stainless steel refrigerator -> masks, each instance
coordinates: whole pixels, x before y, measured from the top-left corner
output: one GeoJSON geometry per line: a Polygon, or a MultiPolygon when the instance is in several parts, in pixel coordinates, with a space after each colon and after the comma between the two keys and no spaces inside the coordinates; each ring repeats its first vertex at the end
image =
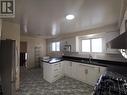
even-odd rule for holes
{"type": "Polygon", "coordinates": [[[15,67],[16,61],[16,57],[15,59],[16,55],[16,42],[13,40],[1,40],[0,45],[0,72],[1,82],[3,95],[15,95],[16,93],[16,84],[15,86],[16,82],[16,68],[15,70],[16,65],[15,67]]]}

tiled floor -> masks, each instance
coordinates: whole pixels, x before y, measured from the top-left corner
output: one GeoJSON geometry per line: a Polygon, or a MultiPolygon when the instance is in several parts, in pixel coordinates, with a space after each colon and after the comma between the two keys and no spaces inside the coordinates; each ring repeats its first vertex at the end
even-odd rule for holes
{"type": "Polygon", "coordinates": [[[51,84],[44,80],[42,74],[42,70],[40,69],[35,69],[28,71],[29,70],[25,70],[21,71],[21,85],[20,90],[18,95],[91,95],[92,91],[93,91],[93,87],[88,85],[84,83],[73,79],[68,77],[64,77],[51,84]]]}

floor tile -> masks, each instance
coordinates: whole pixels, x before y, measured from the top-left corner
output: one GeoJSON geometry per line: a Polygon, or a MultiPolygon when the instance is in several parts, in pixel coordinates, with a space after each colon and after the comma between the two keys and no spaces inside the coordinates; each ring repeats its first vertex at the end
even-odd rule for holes
{"type": "Polygon", "coordinates": [[[21,71],[21,84],[20,89],[18,93],[18,95],[91,95],[92,91],[93,91],[93,87],[84,83],[68,77],[64,77],[60,79],[53,83],[50,83],[44,80],[43,77],[42,70],[38,68],[39,69],[28,70],[22,69],[26,71],[21,71]]]}

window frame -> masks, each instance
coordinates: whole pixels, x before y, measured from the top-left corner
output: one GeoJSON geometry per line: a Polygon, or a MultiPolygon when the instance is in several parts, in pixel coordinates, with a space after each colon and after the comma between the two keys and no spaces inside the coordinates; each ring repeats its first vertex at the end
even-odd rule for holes
{"type": "Polygon", "coordinates": [[[95,38],[80,38],[79,42],[80,40],[79,44],[80,42],[80,48],[79,49],[81,53],[103,53],[103,38],[101,37],[97,37],[95,38]],[[102,43],[102,47],[101,45],[102,51],[100,52],[92,52],[92,39],[101,39],[102,43]],[[90,40],[90,52],[83,52],[82,49],[82,40],[90,40]]]}
{"type": "Polygon", "coordinates": [[[60,41],[58,41],[54,42],[51,42],[51,51],[54,52],[59,52],[60,50],[60,41]],[[55,47],[54,51],[53,49],[53,43],[54,43],[55,47]],[[57,45],[59,42],[59,46],[57,50],[57,45]]]}
{"type": "Polygon", "coordinates": [[[102,53],[103,51],[103,43],[102,42],[103,42],[102,38],[95,38],[91,39],[91,52],[94,53],[102,53]],[[92,45],[92,40],[94,40],[95,39],[101,39],[101,48],[101,52],[96,52],[98,51],[94,52],[92,48],[93,44],[92,45]]]}
{"type": "Polygon", "coordinates": [[[91,52],[91,43],[90,39],[82,39],[81,42],[81,52],[83,52],[87,53],[91,52]],[[89,40],[90,42],[89,46],[90,44],[90,49],[89,47],[90,51],[86,52],[88,51],[83,51],[82,46],[83,48],[82,43],[83,40],[89,40]]]}

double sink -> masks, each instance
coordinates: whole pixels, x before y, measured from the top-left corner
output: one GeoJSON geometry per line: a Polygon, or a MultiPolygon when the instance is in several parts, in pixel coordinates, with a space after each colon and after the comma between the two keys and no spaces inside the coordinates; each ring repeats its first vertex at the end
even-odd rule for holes
{"type": "Polygon", "coordinates": [[[79,62],[87,64],[97,64],[99,63],[92,60],[88,60],[84,59],[80,60],[72,59],[71,61],[79,62]]]}

